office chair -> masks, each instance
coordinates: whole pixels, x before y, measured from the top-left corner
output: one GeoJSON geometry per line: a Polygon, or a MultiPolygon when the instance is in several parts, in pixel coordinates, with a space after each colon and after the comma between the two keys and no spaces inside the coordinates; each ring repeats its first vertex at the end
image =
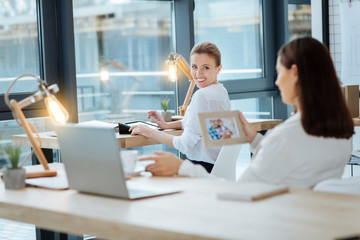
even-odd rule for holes
{"type": "Polygon", "coordinates": [[[231,181],[236,181],[236,165],[237,161],[241,148],[242,144],[237,144],[235,145],[229,145],[223,146],[218,156],[213,168],[211,172],[212,175],[231,181]]]}

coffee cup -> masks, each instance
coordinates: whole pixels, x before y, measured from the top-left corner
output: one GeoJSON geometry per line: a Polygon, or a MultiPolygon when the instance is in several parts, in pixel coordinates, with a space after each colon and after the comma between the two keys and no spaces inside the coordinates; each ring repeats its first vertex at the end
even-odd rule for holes
{"type": "Polygon", "coordinates": [[[126,175],[130,175],[134,173],[135,171],[136,163],[138,155],[138,151],[136,150],[123,150],[119,153],[121,154],[121,158],[123,170],[126,175]]]}

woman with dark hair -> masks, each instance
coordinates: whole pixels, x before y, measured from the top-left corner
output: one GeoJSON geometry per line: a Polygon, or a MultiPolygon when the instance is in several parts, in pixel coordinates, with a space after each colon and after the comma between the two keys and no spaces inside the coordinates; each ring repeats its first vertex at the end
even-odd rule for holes
{"type": "MultiPolygon", "coordinates": [[[[247,138],[251,145],[251,150],[254,154],[251,162],[240,177],[239,181],[258,182],[263,182],[275,184],[282,184],[293,187],[311,188],[320,181],[330,178],[341,178],[344,168],[350,157],[352,148],[353,122],[344,100],[339,83],[329,52],[325,46],[313,38],[308,37],[293,40],[279,49],[276,67],[278,75],[275,84],[279,87],[283,103],[295,105],[296,113],[284,122],[263,136],[257,133],[245,119],[241,113],[239,113],[247,138]]],[[[187,161],[183,161],[168,153],[156,153],[157,156],[145,158],[142,160],[155,160],[154,164],[147,165],[147,169],[155,175],[170,175],[175,174],[199,177],[211,177],[200,166],[195,166],[187,161]]]]}

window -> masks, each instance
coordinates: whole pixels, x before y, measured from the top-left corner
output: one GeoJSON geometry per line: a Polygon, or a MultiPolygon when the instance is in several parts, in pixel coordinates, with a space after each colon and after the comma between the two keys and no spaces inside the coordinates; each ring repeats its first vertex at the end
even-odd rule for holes
{"type": "Polygon", "coordinates": [[[268,45],[266,49],[264,44],[266,37],[272,39],[268,30],[268,36],[265,35],[264,24],[269,29],[272,21],[264,22],[264,8],[267,8],[266,13],[272,7],[270,3],[259,0],[227,0],[223,1],[217,0],[212,1],[200,0],[195,0],[194,22],[195,42],[209,41],[216,43],[222,54],[222,63],[223,67],[217,79],[224,84],[228,91],[231,99],[232,109],[243,111],[248,118],[273,118],[272,103],[272,97],[277,93],[274,90],[273,75],[274,71],[273,69],[265,71],[265,64],[270,68],[274,64],[271,50],[274,46],[268,45]],[[259,91],[269,90],[265,97],[259,91]]]}
{"type": "Polygon", "coordinates": [[[309,4],[288,4],[288,10],[289,32],[289,40],[295,39],[295,38],[307,36],[311,36],[311,5],[309,4]]]}
{"type": "MultiPolygon", "coordinates": [[[[169,81],[165,62],[174,48],[171,34],[173,29],[171,17],[173,5],[172,1],[136,1],[132,2],[126,1],[86,1],[74,0],[74,29],[78,107],[79,122],[91,120],[104,120],[110,122],[124,122],[136,120],[147,120],[147,112],[152,109],[161,111],[160,101],[164,99],[170,99],[169,110],[175,114],[176,102],[176,88],[175,83],[169,81]]],[[[163,145],[136,148],[143,153],[152,154],[154,149],[160,150],[175,151],[163,145]]]]}
{"type": "MultiPolygon", "coordinates": [[[[1,102],[3,100],[3,96],[12,81],[21,74],[28,72],[40,76],[39,51],[39,44],[38,37],[36,1],[34,0],[30,1],[18,0],[16,1],[5,1],[1,4],[0,15],[0,91],[1,102]]],[[[0,152],[4,153],[3,149],[11,144],[11,136],[17,134],[23,134],[24,132],[22,128],[18,126],[14,120],[0,121],[0,152]]],[[[22,78],[15,84],[10,93],[18,95],[35,92],[38,86],[37,81],[32,78],[22,78]]],[[[49,131],[49,125],[44,118],[30,119],[30,121],[35,124],[39,131],[49,131]]],[[[30,148],[22,147],[21,161],[30,153],[30,148]]],[[[6,156],[0,154],[0,168],[7,165],[6,156]]],[[[5,104],[2,106],[3,112],[10,112],[9,108],[5,104]]]]}
{"type": "Polygon", "coordinates": [[[76,71],[78,99],[79,122],[93,119],[124,122],[136,119],[146,119],[149,109],[161,109],[160,101],[166,98],[170,99],[169,109],[174,112],[176,106],[175,97],[175,84],[168,81],[165,63],[169,54],[173,49],[171,35],[172,26],[171,17],[172,2],[140,1],[135,2],[121,1],[86,1],[74,0],[74,23],[75,39],[76,71]]]}
{"type": "Polygon", "coordinates": [[[194,23],[195,39],[195,43],[205,41],[209,41],[215,43],[222,53],[222,62],[223,68],[218,77],[220,81],[225,80],[247,79],[263,77],[264,73],[263,48],[262,44],[263,40],[262,27],[262,8],[259,0],[215,0],[211,1],[205,0],[195,0],[194,23]]]}
{"type": "Polygon", "coordinates": [[[250,98],[231,100],[231,109],[234,110],[241,110],[245,118],[254,119],[270,119],[274,118],[273,115],[273,109],[272,111],[273,102],[272,97],[260,97],[258,98],[250,98]]]}
{"type": "MultiPolygon", "coordinates": [[[[15,79],[19,75],[28,72],[36,75],[40,75],[39,60],[39,50],[37,26],[36,0],[28,1],[18,0],[16,1],[6,1],[1,4],[0,15],[0,94],[4,94],[8,87],[11,81],[15,79]]],[[[37,83],[35,79],[30,78],[28,79],[24,78],[20,80],[21,84],[16,84],[12,90],[12,93],[22,93],[37,90],[37,83]]]]}

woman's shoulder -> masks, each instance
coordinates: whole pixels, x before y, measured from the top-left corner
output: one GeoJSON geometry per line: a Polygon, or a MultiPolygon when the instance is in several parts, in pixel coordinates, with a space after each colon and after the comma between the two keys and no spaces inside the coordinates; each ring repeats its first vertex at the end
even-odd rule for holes
{"type": "Polygon", "coordinates": [[[209,91],[216,91],[223,90],[227,91],[225,87],[221,83],[217,82],[217,83],[212,84],[204,88],[202,88],[202,90],[209,91]]]}
{"type": "Polygon", "coordinates": [[[204,98],[213,97],[215,96],[228,95],[228,93],[225,87],[220,83],[215,83],[217,84],[212,84],[204,88],[202,88],[196,91],[194,95],[195,97],[195,94],[200,96],[204,98]]]}

